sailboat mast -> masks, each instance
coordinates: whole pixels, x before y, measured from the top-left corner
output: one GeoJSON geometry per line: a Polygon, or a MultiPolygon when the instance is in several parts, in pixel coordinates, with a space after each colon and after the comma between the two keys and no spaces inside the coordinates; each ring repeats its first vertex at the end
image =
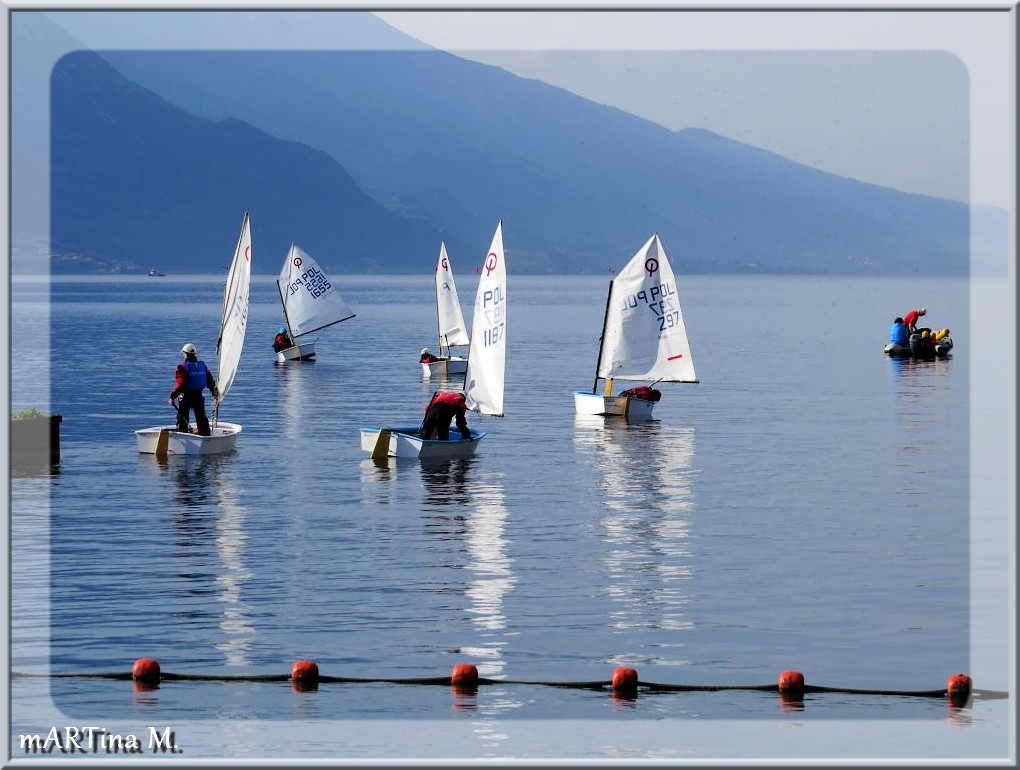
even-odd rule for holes
{"type": "Polygon", "coordinates": [[[440,307],[440,302],[441,288],[439,280],[439,269],[442,265],[442,256],[445,252],[445,241],[441,241],[440,258],[440,263],[436,269],[435,285],[436,301],[437,333],[438,355],[443,358],[443,345],[442,322],[440,307]]]}
{"type": "Polygon", "coordinates": [[[279,282],[277,282],[278,292],[280,296],[284,319],[288,335],[292,342],[295,340],[287,310],[287,306],[284,294],[284,290],[280,287],[279,282]]]}
{"type": "Polygon", "coordinates": [[[437,316],[437,333],[438,353],[440,357],[444,357],[443,348],[443,340],[442,325],[439,316],[440,312],[439,307],[439,290],[437,286],[437,300],[436,304],[437,316]]]}
{"type": "Polygon", "coordinates": [[[598,385],[599,373],[604,344],[605,333],[613,287],[613,281],[611,280],[609,285],[602,329],[600,340],[599,352],[596,364],[595,378],[593,384],[592,395],[596,394],[598,385]]]}

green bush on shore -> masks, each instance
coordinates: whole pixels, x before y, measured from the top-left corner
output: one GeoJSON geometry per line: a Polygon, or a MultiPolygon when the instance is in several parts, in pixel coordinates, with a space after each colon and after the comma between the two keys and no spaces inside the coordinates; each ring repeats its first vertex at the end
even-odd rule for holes
{"type": "Polygon", "coordinates": [[[16,420],[23,419],[44,418],[52,416],[49,413],[43,412],[34,407],[32,407],[13,414],[12,415],[11,419],[16,420]]]}

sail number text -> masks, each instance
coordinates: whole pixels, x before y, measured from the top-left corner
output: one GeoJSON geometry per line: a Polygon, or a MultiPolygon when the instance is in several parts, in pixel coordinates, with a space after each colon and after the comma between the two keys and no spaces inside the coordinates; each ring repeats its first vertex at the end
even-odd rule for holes
{"type": "Polygon", "coordinates": [[[626,297],[621,308],[622,312],[643,306],[653,313],[658,323],[659,331],[663,331],[680,325],[680,311],[676,308],[673,299],[676,294],[675,288],[668,283],[662,283],[639,291],[626,297]]]}
{"type": "Polygon", "coordinates": [[[288,291],[290,295],[295,294],[303,285],[313,298],[318,298],[330,290],[332,286],[328,278],[319,270],[315,268],[308,268],[303,274],[289,284],[288,291]]]}
{"type": "Polygon", "coordinates": [[[485,347],[497,344],[502,340],[505,332],[505,304],[502,286],[496,286],[495,288],[482,292],[482,308],[485,317],[489,324],[488,328],[482,329],[482,342],[485,347]]]}

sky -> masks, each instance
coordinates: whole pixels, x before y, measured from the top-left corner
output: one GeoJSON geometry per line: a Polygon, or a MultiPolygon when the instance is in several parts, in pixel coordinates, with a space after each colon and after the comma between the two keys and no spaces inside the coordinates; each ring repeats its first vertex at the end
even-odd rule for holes
{"type": "Polygon", "coordinates": [[[1014,41],[1008,2],[997,11],[937,10],[931,4],[896,13],[875,2],[863,10],[823,10],[833,3],[815,3],[806,10],[693,10],[679,3],[667,11],[576,10],[566,11],[376,11],[388,24],[434,47],[570,90],[583,97],[639,115],[673,130],[698,126],[827,171],[901,190],[1007,208],[1015,194],[1015,83],[1010,76],[1014,41]]]}

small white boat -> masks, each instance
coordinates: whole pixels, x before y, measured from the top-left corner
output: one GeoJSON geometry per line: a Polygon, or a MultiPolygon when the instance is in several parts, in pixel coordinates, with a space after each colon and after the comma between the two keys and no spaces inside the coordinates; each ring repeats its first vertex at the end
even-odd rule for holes
{"type": "Polygon", "coordinates": [[[176,425],[147,428],[135,431],[138,451],[142,453],[152,453],[162,457],[181,454],[194,455],[208,455],[234,451],[241,428],[240,424],[220,422],[218,418],[219,408],[231,386],[236,374],[244,341],[249,305],[251,266],[251,237],[249,216],[246,212],[226,282],[221,317],[221,323],[217,346],[218,371],[215,377],[220,396],[215,405],[213,417],[210,421],[211,435],[205,436],[178,431],[176,425]]]}
{"type": "Polygon", "coordinates": [[[289,361],[302,361],[313,360],[316,354],[315,345],[315,340],[309,340],[309,341],[297,344],[276,353],[276,363],[285,363],[289,361]]]}
{"type": "Polygon", "coordinates": [[[473,439],[467,440],[462,438],[457,430],[452,430],[450,439],[446,440],[424,439],[419,437],[419,426],[402,426],[386,428],[360,428],[362,449],[377,457],[417,458],[421,460],[443,460],[474,456],[480,439],[487,435],[485,431],[468,428],[473,439]]]}
{"type": "Polygon", "coordinates": [[[160,455],[198,455],[219,454],[232,451],[236,448],[237,435],[242,431],[241,425],[219,421],[211,430],[211,436],[202,436],[192,433],[184,433],[177,430],[176,425],[149,428],[136,431],[139,452],[160,455]]]}
{"type": "MultiPolygon", "coordinates": [[[[475,303],[464,391],[467,408],[479,414],[503,417],[505,369],[507,289],[501,221],[500,219],[481,269],[475,303]]],[[[364,428],[360,429],[361,448],[371,453],[373,459],[392,457],[416,458],[423,461],[472,457],[487,432],[468,427],[471,439],[464,439],[454,427],[446,441],[419,438],[420,426],[364,428]]]]}
{"type": "MultiPolygon", "coordinates": [[[[465,374],[467,369],[467,357],[453,353],[450,347],[462,347],[470,344],[452,270],[445,246],[445,242],[441,242],[439,257],[435,272],[435,282],[438,328],[438,357],[431,362],[421,361],[423,377],[427,379],[434,377],[445,377],[465,374]]],[[[422,349],[422,355],[429,351],[422,349]]]]}
{"type": "Polygon", "coordinates": [[[315,340],[307,337],[313,333],[354,317],[354,313],[319,264],[296,244],[292,244],[277,280],[288,336],[295,343],[290,347],[276,352],[276,363],[311,360],[316,356],[315,340]]]}
{"type": "Polygon", "coordinates": [[[651,420],[656,401],[631,396],[625,392],[612,394],[613,379],[661,382],[698,383],[682,313],[676,278],[658,235],[654,234],[610,283],[596,368],[595,381],[591,391],[574,391],[575,413],[583,415],[621,416],[631,420],[651,420]],[[601,394],[598,386],[600,378],[605,381],[601,394]]]}

